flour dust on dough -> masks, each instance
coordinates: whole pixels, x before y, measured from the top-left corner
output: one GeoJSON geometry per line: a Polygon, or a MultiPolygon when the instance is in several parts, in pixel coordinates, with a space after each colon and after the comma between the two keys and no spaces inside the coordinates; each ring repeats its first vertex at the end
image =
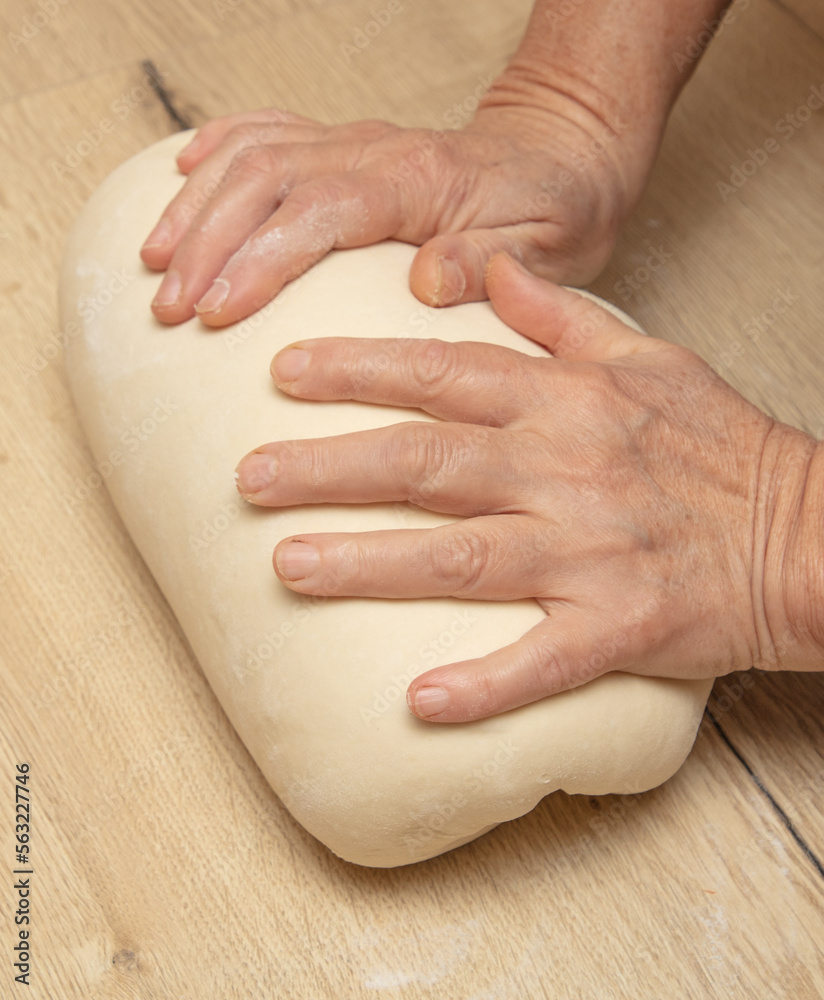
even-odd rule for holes
{"type": "Polygon", "coordinates": [[[413,677],[439,664],[482,655],[516,639],[545,616],[533,600],[497,603],[452,600],[313,599],[291,593],[274,576],[270,555],[277,540],[292,533],[434,526],[454,519],[400,504],[304,507],[279,511],[254,509],[238,498],[232,473],[241,456],[266,441],[355,431],[426,415],[351,402],[313,403],[288,398],[273,389],[268,364],[278,349],[298,339],[330,335],[488,341],[540,356],[544,350],[505,327],[486,302],[435,311],[419,303],[408,290],[408,270],[415,248],[395,242],[332,254],[252,317],[220,332],[207,332],[195,319],[172,329],[160,326],[149,311],[160,278],[143,267],[137,254],[145,233],[183,182],[173,158],[189,137],[177,134],[140,153],[113,172],[88,202],[69,237],[61,281],[61,307],[72,390],[87,436],[118,511],[171,606],[221,703],[266,778],[296,819],[340,857],[365,866],[394,867],[436,856],[528,811],[553,790],[590,794],[638,792],[660,784],[678,770],[693,742],[711,682],[653,679],[627,674],[612,674],[569,692],[491,719],[455,726],[420,722],[407,711],[404,690],[413,677]]]}

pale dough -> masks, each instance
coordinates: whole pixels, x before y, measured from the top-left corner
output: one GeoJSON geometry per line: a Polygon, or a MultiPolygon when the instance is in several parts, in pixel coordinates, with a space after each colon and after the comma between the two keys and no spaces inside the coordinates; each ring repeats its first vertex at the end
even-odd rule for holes
{"type": "Polygon", "coordinates": [[[223,707],[271,785],[300,823],[342,858],[365,866],[392,867],[422,860],[471,840],[499,823],[523,815],[552,790],[592,794],[642,791],[663,782],[680,767],[693,742],[710,684],[612,674],[576,690],[492,719],[456,726],[421,723],[406,710],[405,689],[412,677],[440,663],[483,654],[513,640],[544,616],[535,602],[491,603],[451,600],[312,599],[293,595],[274,577],[270,555],[277,540],[290,533],[434,525],[452,520],[403,505],[322,506],[280,511],[252,509],[237,498],[232,472],[243,454],[267,441],[338,433],[423,417],[416,412],[350,403],[320,404],[291,400],[274,389],[267,369],[276,350],[299,338],[329,335],[487,340],[538,355],[544,351],[503,326],[486,302],[437,311],[423,306],[409,293],[407,275],[414,248],[397,242],[332,254],[252,318],[222,332],[208,332],[196,321],[166,329],[154,321],[148,307],[160,280],[139,263],[138,245],[182,182],[173,157],[189,137],[181,134],[162,141],[120,166],[95,193],[75,225],[66,250],[61,286],[61,306],[72,391],[99,469],[128,529],[167,598],[223,707]]]}

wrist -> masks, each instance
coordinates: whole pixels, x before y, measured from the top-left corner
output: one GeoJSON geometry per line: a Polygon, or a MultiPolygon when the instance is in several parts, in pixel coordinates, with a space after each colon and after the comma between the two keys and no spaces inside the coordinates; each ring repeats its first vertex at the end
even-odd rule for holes
{"type": "MultiPolygon", "coordinates": [[[[756,535],[765,539],[757,551],[763,552],[763,626],[759,635],[759,661],[753,665],[762,669],[824,670],[824,446],[810,436],[778,423],[769,436],[763,452],[756,518],[756,535]]],[[[754,560],[754,584],[758,582],[758,560],[754,560]]]]}
{"type": "Polygon", "coordinates": [[[605,212],[617,231],[637,204],[652,165],[659,135],[651,145],[648,154],[626,139],[629,128],[627,119],[618,114],[606,116],[574,93],[530,73],[522,63],[513,63],[492,84],[467,130],[503,133],[516,140],[521,148],[539,156],[552,166],[558,176],[546,174],[546,187],[564,189],[570,182],[560,178],[561,173],[573,175],[576,186],[587,185],[602,196],[605,212]]]}
{"type": "Polygon", "coordinates": [[[637,203],[646,184],[672,106],[701,56],[700,45],[694,58],[681,62],[673,55],[700,36],[704,45],[729,0],[694,0],[690,4],[662,3],[658,0],[604,0],[597,5],[570,4],[568,0],[536,0],[525,36],[510,64],[494,82],[479,108],[478,122],[502,113],[509,123],[519,123],[522,133],[546,137],[556,131],[564,146],[590,164],[591,171],[608,174],[615,191],[613,209],[623,222],[637,203]]]}

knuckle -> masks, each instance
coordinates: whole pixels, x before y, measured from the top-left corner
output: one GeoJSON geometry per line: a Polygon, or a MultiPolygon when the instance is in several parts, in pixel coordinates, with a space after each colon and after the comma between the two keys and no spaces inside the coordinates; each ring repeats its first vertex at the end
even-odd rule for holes
{"type": "Polygon", "coordinates": [[[612,369],[602,363],[581,363],[568,367],[565,371],[566,378],[555,387],[557,396],[565,397],[566,404],[579,412],[582,416],[588,414],[592,417],[611,411],[616,398],[622,395],[612,369]]]}
{"type": "Polygon", "coordinates": [[[240,177],[241,179],[252,180],[260,178],[267,178],[271,176],[274,166],[273,154],[271,148],[263,145],[250,144],[244,146],[237,151],[232,159],[227,172],[232,176],[240,177]]]}
{"type": "Polygon", "coordinates": [[[688,372],[702,370],[709,367],[702,358],[689,348],[683,345],[662,341],[658,341],[670,364],[677,371],[684,371],[688,372]]]}
{"type": "Polygon", "coordinates": [[[435,339],[429,339],[416,342],[411,352],[411,363],[412,373],[417,383],[430,392],[439,392],[453,379],[456,369],[457,348],[454,344],[435,339]]]}
{"type": "Polygon", "coordinates": [[[617,386],[612,368],[600,363],[592,363],[582,368],[583,377],[582,381],[586,391],[591,397],[602,398],[613,394],[617,386]]]}
{"type": "Polygon", "coordinates": [[[298,465],[301,480],[311,489],[316,490],[328,484],[330,480],[336,478],[334,472],[329,466],[327,449],[321,441],[304,442],[302,447],[298,447],[297,452],[298,465]]]}
{"type": "Polygon", "coordinates": [[[436,581],[453,596],[469,594],[476,589],[488,563],[488,548],[484,539],[476,534],[463,533],[434,538],[431,542],[428,555],[433,575],[436,581]]]}
{"type": "Polygon", "coordinates": [[[447,447],[440,429],[419,421],[398,425],[392,437],[389,459],[395,474],[399,474],[407,486],[410,500],[416,503],[430,499],[443,480],[446,466],[447,447]]]}
{"type": "Polygon", "coordinates": [[[576,686],[571,665],[568,659],[564,657],[553,643],[545,641],[529,647],[525,654],[524,668],[534,677],[535,690],[548,695],[576,686]]]}
{"type": "Polygon", "coordinates": [[[238,152],[248,147],[262,145],[266,141],[260,137],[272,126],[262,123],[243,122],[235,125],[226,132],[225,141],[236,147],[238,152]]]}

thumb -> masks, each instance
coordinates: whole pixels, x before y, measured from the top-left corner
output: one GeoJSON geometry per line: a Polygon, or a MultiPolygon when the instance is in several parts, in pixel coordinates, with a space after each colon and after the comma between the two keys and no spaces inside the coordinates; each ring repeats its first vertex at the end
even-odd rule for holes
{"type": "Polygon", "coordinates": [[[571,290],[551,283],[530,273],[516,260],[503,252],[490,259],[486,274],[486,286],[490,300],[496,312],[505,323],[521,334],[546,346],[554,356],[569,361],[605,361],[660,349],[661,342],[645,336],[625,323],[609,310],[596,303],[587,293],[571,290]]]}
{"type": "Polygon", "coordinates": [[[501,713],[581,685],[606,672],[625,669],[630,663],[630,643],[619,646],[613,641],[615,628],[607,622],[594,622],[592,612],[562,609],[540,623],[515,642],[484,657],[458,662],[433,669],[417,677],[408,688],[407,701],[412,712],[425,721],[451,723],[472,721],[501,713]]]}
{"type": "Polygon", "coordinates": [[[502,250],[520,262],[530,257],[519,225],[499,228],[475,229],[436,236],[425,243],[415,256],[410,273],[410,288],[419,300],[430,306],[448,306],[466,302],[486,300],[485,273],[491,258],[502,250]]]}
{"type": "Polygon", "coordinates": [[[605,265],[608,252],[599,247],[583,252],[571,252],[560,225],[550,222],[524,222],[505,226],[472,229],[435,236],[423,245],[414,259],[410,275],[410,289],[423,302],[432,306],[443,306],[487,299],[486,274],[490,262],[496,254],[505,254],[533,272],[554,281],[583,284],[597,276],[605,265]]]}

